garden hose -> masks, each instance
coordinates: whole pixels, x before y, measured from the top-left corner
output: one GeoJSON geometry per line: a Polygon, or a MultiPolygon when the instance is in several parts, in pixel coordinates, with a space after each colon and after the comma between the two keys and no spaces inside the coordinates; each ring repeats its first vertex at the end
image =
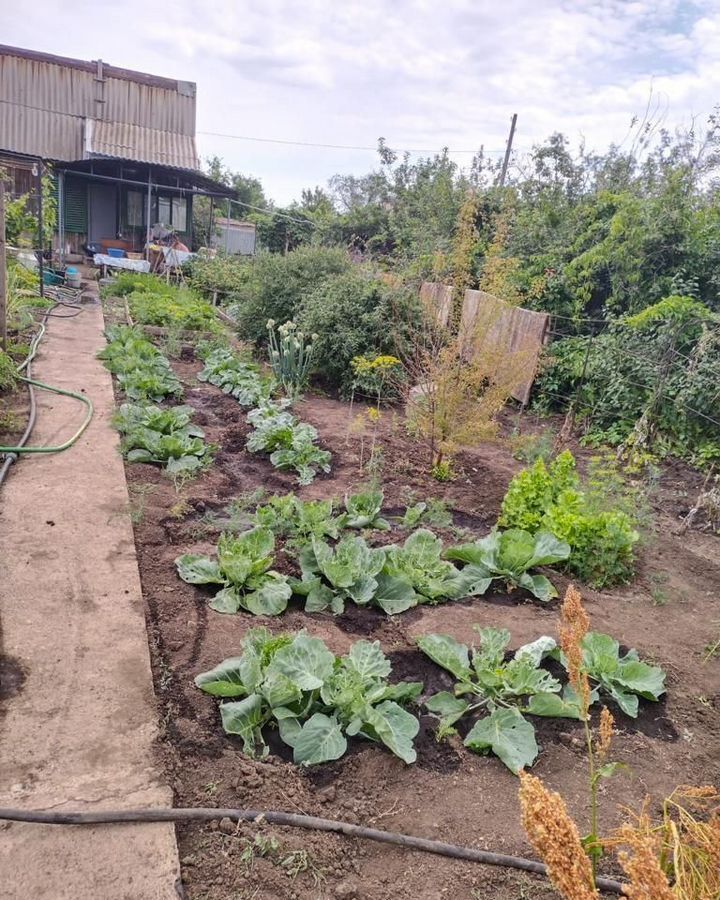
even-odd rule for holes
{"type": "MultiPolygon", "coordinates": [[[[107,824],[194,821],[208,821],[226,818],[258,824],[264,823],[337,833],[352,837],[363,838],[452,858],[494,866],[517,869],[548,877],[547,867],[538,861],[506,855],[414,836],[357,825],[341,821],[285,812],[227,808],[149,808],[134,810],[110,810],[99,812],[51,812],[0,808],[0,820],[52,825],[73,825],[77,826],[107,824]]],[[[598,876],[595,887],[604,892],[619,895],[625,895],[625,886],[620,882],[598,876]]]]}
{"type": "Polygon", "coordinates": [[[73,445],[86,429],[92,418],[94,410],[91,400],[80,393],[52,386],[40,381],[26,377],[20,376],[20,380],[32,386],[41,388],[54,393],[74,398],[82,402],[88,407],[88,411],[83,422],[77,431],[67,440],[59,445],[36,447],[28,447],[21,444],[17,446],[0,446],[0,453],[16,454],[27,453],[50,453],[63,451],[73,445]]]}
{"type": "Polygon", "coordinates": [[[59,452],[72,446],[83,433],[91,420],[94,412],[92,402],[86,397],[79,393],[55,387],[31,378],[31,364],[37,353],[39,344],[46,331],[46,325],[48,317],[69,318],[77,316],[82,310],[79,304],[58,300],[51,308],[45,312],[37,332],[32,339],[27,357],[18,366],[18,372],[26,371],[24,376],[19,376],[22,381],[28,385],[30,408],[28,422],[22,436],[16,446],[0,446],[0,454],[4,454],[5,458],[0,468],[0,486],[3,483],[12,464],[24,453],[44,453],[59,452]],[[60,445],[44,447],[26,447],[27,442],[36,423],[37,409],[34,387],[36,387],[80,400],[88,407],[88,412],[80,428],[66,441],[60,445]],[[77,310],[71,314],[56,315],[53,311],[59,307],[77,310]]]}

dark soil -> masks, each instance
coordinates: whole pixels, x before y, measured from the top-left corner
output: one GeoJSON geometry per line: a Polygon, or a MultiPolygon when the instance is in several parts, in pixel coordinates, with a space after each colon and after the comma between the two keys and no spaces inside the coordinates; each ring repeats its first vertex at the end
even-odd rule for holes
{"type": "MultiPolygon", "coordinates": [[[[342,617],[304,614],[296,600],[282,617],[223,616],[208,609],[208,592],[180,581],[172,561],[183,552],[212,552],[221,528],[234,520],[226,505],[262,488],[271,493],[294,490],[305,499],[339,497],[361,484],[359,438],[347,435],[351,416],[347,403],[312,396],[296,406],[298,415],[318,428],[323,446],[333,451],[333,472],[298,490],[292,474],[276,472],[265,457],[245,452],[246,415],[233,399],[194,379],[201,365],[186,357],[172,364],[186,386],[185,398],[218,450],[212,468],[179,491],[155,466],[126,466],[162,726],[162,753],[178,806],[248,807],[306,813],[520,855],[532,855],[520,824],[516,778],[494,757],[480,757],[464,749],[460,737],[437,743],[430,716],[421,716],[417,765],[407,766],[377,745],[355,740],[343,760],[309,770],[297,769],[275,739],[266,760],[243,757],[238,741],[222,733],[217,701],[194,688],[193,677],[237,652],[245,629],[262,623],[275,632],[306,629],[341,654],[358,638],[378,639],[394,665],[393,678],[425,681],[425,694],[450,687],[450,679],[415,649],[417,636],[439,630],[471,644],[474,624],[509,628],[513,647],[557,630],[557,601],[543,606],[519,592],[495,592],[477,600],[416,608],[395,618],[351,606],[342,617]]],[[[653,807],[678,784],[720,782],[720,658],[704,659],[705,646],[717,639],[720,628],[720,540],[708,534],[673,535],[673,529],[692,504],[702,479],[682,464],[665,466],[651,502],[655,518],[642,551],[637,580],[631,585],[600,592],[582,589],[594,630],[608,632],[667,670],[667,696],[659,703],[643,702],[636,721],[613,710],[619,727],[611,754],[628,768],[601,787],[602,821],[606,830],[620,821],[619,806],[638,809],[649,794],[653,807]]],[[[364,900],[449,900],[453,898],[549,898],[555,896],[543,879],[315,832],[245,825],[234,828],[227,823],[178,826],[185,895],[190,900],[247,900],[345,898],[364,900]],[[256,834],[278,841],[247,851],[256,834]]],[[[384,459],[382,478],[388,511],[397,512],[413,499],[442,498],[452,510],[455,526],[481,536],[494,524],[510,477],[522,467],[503,440],[460,455],[457,480],[441,485],[428,477],[426,453],[407,437],[399,411],[388,411],[377,435],[384,459]]],[[[540,756],[533,770],[564,797],[583,830],[587,824],[587,772],[581,729],[570,720],[536,720],[540,756]]],[[[547,427],[528,415],[521,423],[529,432],[547,427]]],[[[569,582],[563,574],[549,573],[561,594],[569,582]]],[[[277,567],[290,572],[292,557],[279,553],[277,567]]]]}

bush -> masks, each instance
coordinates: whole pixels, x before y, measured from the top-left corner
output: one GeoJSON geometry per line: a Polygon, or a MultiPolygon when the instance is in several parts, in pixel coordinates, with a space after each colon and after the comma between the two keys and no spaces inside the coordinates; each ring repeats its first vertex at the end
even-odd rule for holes
{"type": "Polygon", "coordinates": [[[304,298],[298,318],[304,332],[318,335],[313,345],[313,368],[330,386],[339,388],[343,393],[349,393],[353,382],[352,360],[359,356],[372,357],[376,354],[400,354],[407,335],[407,327],[415,314],[419,315],[419,300],[409,291],[388,286],[383,280],[358,268],[329,279],[304,298]]]}
{"type": "Polygon", "coordinates": [[[175,289],[174,294],[158,293],[134,292],[129,295],[129,306],[132,317],[140,324],[158,326],[181,331],[196,331],[211,332],[218,331],[220,327],[212,306],[186,289],[175,289]]]}
{"type": "Polygon", "coordinates": [[[296,314],[304,297],[328,278],[349,271],[351,264],[344,250],[332,248],[302,247],[284,256],[273,254],[259,254],[249,268],[248,282],[225,300],[233,305],[240,336],[258,343],[264,343],[267,339],[267,321],[271,319],[280,323],[296,319],[296,314]]]}
{"type": "Polygon", "coordinates": [[[689,297],[671,296],[633,316],[613,323],[608,330],[594,338],[572,337],[557,342],[550,350],[550,363],[537,381],[535,404],[546,409],[565,407],[569,399],[579,393],[577,414],[585,420],[589,441],[616,445],[624,442],[645,412],[648,416],[653,449],[688,455],[717,439],[717,373],[720,369],[720,319],[701,304],[689,297]],[[591,339],[592,343],[585,368],[586,350],[591,339]]]}
{"type": "Polygon", "coordinates": [[[249,283],[252,273],[252,264],[247,258],[221,254],[211,258],[206,256],[198,255],[193,258],[186,264],[189,283],[196,290],[206,295],[211,295],[215,290],[221,294],[220,298],[221,302],[225,295],[244,291],[249,283]]]}
{"type": "Polygon", "coordinates": [[[147,273],[137,273],[129,271],[118,273],[111,282],[103,287],[102,292],[103,297],[124,297],[133,293],[148,293],[172,297],[176,294],[178,289],[155,275],[147,273]]]}
{"type": "MultiPolygon", "coordinates": [[[[583,490],[575,466],[575,461],[570,451],[564,451],[547,467],[542,459],[538,459],[532,467],[522,471],[512,479],[503,502],[498,524],[505,528],[516,527],[530,531],[547,530],[572,547],[567,568],[585,582],[598,588],[630,580],[634,571],[634,548],[639,538],[634,519],[625,508],[605,508],[608,499],[615,500],[611,491],[603,497],[600,484],[596,483],[588,490],[583,490]]],[[[611,478],[608,484],[615,488],[611,478]]]]}

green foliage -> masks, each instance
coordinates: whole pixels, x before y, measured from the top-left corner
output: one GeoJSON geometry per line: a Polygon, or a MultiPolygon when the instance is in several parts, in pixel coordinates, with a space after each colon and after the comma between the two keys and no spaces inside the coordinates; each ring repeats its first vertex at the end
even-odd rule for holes
{"type": "MultiPolygon", "coordinates": [[[[303,298],[329,277],[348,271],[350,262],[345,252],[335,248],[302,247],[284,256],[274,254],[260,253],[252,260],[248,282],[243,288],[236,291],[232,298],[237,305],[236,312],[239,333],[242,338],[256,342],[264,342],[267,337],[267,321],[299,321],[298,314],[303,298]]],[[[306,327],[302,322],[305,331],[311,333],[316,329],[306,327]]]]}
{"type": "Polygon", "coordinates": [[[489,714],[476,722],[464,740],[464,745],[479,753],[494,752],[513,773],[533,764],[538,754],[534,728],[522,715],[529,699],[538,696],[556,696],[562,689],[560,682],[541,666],[542,659],[556,648],[553,638],[543,637],[518,649],[511,658],[506,660],[506,650],[511,638],[508,630],[475,626],[480,638],[480,645],[469,648],[447,635],[433,634],[420,637],[417,642],[421,651],[452,674],[457,681],[452,692],[439,692],[426,701],[427,708],[440,719],[438,737],[456,733],[455,723],[478,710],[484,710],[489,714]]]}
{"type": "Polygon", "coordinates": [[[220,329],[213,307],[186,289],[178,289],[172,297],[164,293],[134,292],[129,295],[129,306],[132,317],[139,323],[170,328],[181,331],[190,331],[213,332],[220,329]]]}
{"type": "Polygon", "coordinates": [[[268,400],[273,386],[272,382],[262,377],[257,366],[251,363],[242,362],[234,352],[224,348],[217,348],[209,352],[205,357],[203,370],[197,375],[198,380],[212,384],[234,397],[241,406],[252,407],[268,400]]]}
{"type": "Polygon", "coordinates": [[[638,713],[639,697],[656,702],[665,692],[664,682],[665,674],[661,668],[642,662],[634,648],[621,655],[619,642],[608,635],[590,631],[583,639],[583,666],[593,685],[610,696],[624,713],[634,718],[638,713]]]}
{"type": "Polygon", "coordinates": [[[272,636],[265,628],[248,630],[242,641],[242,655],[225,660],[214,669],[197,676],[194,683],[205,692],[228,701],[219,705],[224,732],[241,737],[244,753],[249,756],[265,756],[270,752],[263,733],[268,725],[277,726],[281,740],[292,748],[295,763],[308,766],[337,759],[346,752],[348,737],[359,736],[382,744],[409,765],[417,759],[412,740],[420,729],[417,719],[402,707],[421,694],[423,684],[412,682],[388,683],[391,667],[378,642],[356,641],[346,656],[336,657],[319,638],[308,636],[303,630],[295,635],[272,636]]]}
{"type": "Polygon", "coordinates": [[[521,528],[528,531],[545,530],[570,545],[571,551],[566,568],[588,584],[599,587],[630,580],[634,571],[634,549],[639,537],[633,517],[627,510],[616,508],[602,508],[602,497],[598,498],[599,484],[591,491],[582,490],[572,454],[566,450],[547,467],[541,458],[532,467],[521,472],[512,479],[503,502],[498,523],[501,527],[521,528]]]}
{"type": "Polygon", "coordinates": [[[165,409],[151,405],[123,404],[114,416],[113,423],[122,435],[121,449],[128,462],[163,463],[169,475],[196,474],[210,462],[212,447],[203,441],[203,430],[191,423],[192,407],[178,406],[165,409]]]}
{"type": "Polygon", "coordinates": [[[282,402],[266,401],[248,414],[248,421],[254,427],[245,444],[251,452],[265,452],[270,454],[270,461],[277,468],[284,470],[294,469],[297,473],[299,485],[307,485],[313,481],[318,471],[329,472],[331,455],[329,451],[323,450],[316,445],[317,431],[312,425],[300,422],[287,410],[282,402]]]}
{"type": "Polygon", "coordinates": [[[448,559],[460,561],[467,564],[463,571],[465,578],[471,575],[480,582],[486,579],[488,587],[493,579],[502,579],[509,588],[517,587],[525,589],[538,599],[545,601],[557,596],[557,590],[545,576],[528,574],[530,569],[540,566],[550,565],[567,560],[570,554],[570,546],[546,531],[540,531],[535,534],[519,529],[511,529],[503,532],[495,530],[481,540],[448,549],[445,554],[448,559]]]}
{"type": "Polygon", "coordinates": [[[233,614],[243,609],[255,615],[277,615],[284,612],[292,592],[285,576],[271,570],[275,540],[271,530],[258,527],[237,535],[226,533],[220,536],[217,551],[217,560],[192,554],[181,555],[175,561],[179,576],[189,584],[210,584],[222,586],[210,604],[211,608],[221,613],[233,614]]]}
{"type": "Polygon", "coordinates": [[[390,523],[380,515],[384,499],[384,493],[380,490],[370,490],[345,497],[345,505],[347,512],[343,523],[345,528],[361,529],[386,530],[390,529],[390,523]]]}
{"type": "Polygon", "coordinates": [[[285,536],[304,545],[313,538],[323,539],[328,538],[337,539],[345,521],[345,517],[335,515],[335,502],[331,500],[303,501],[290,493],[285,495],[276,495],[271,497],[266,504],[257,507],[254,518],[256,525],[271,529],[277,536],[285,536]]]}
{"type": "Polygon", "coordinates": [[[10,355],[0,348],[0,391],[9,391],[15,388],[17,381],[18,374],[16,365],[10,355]]]}
{"type": "MultiPolygon", "coordinates": [[[[490,713],[476,721],[464,740],[466,746],[479,753],[493,752],[515,773],[534,762],[538,754],[533,726],[523,714],[547,717],[581,719],[581,703],[569,682],[564,685],[540,664],[548,655],[567,663],[553,638],[545,636],[521,647],[510,656],[506,651],[511,637],[507,630],[474,626],[480,637],[480,646],[469,648],[448,635],[433,634],[420,637],[417,642],[420,650],[457,679],[453,692],[441,692],[429,698],[424,705],[439,718],[438,738],[456,733],[455,724],[480,710],[490,713]]],[[[607,635],[590,632],[583,639],[583,667],[591,681],[590,704],[598,703],[602,692],[608,693],[624,712],[635,718],[638,713],[638,696],[656,702],[664,692],[664,674],[661,669],[641,662],[635,649],[620,657],[618,642],[607,635]]]]}
{"type": "Polygon", "coordinates": [[[130,400],[159,402],[170,396],[178,397],[182,395],[182,386],[173,371],[167,358],[148,340],[144,336],[141,329],[118,325],[107,328],[106,335],[109,345],[97,355],[104,363],[107,369],[116,375],[119,387],[130,400]]]}
{"type": "Polygon", "coordinates": [[[252,262],[246,258],[218,253],[214,258],[198,254],[191,259],[188,264],[188,280],[191,287],[208,298],[216,291],[220,294],[220,301],[223,302],[226,295],[243,291],[249,283],[252,270],[252,262]]]}
{"type": "Polygon", "coordinates": [[[267,324],[269,343],[268,351],[270,364],[287,397],[295,401],[300,397],[307,382],[313,347],[312,341],[315,335],[308,339],[295,323],[290,321],[278,327],[276,333],[274,320],[269,320],[267,324]]]}
{"type": "Polygon", "coordinates": [[[362,356],[373,358],[403,351],[407,340],[409,323],[419,316],[419,302],[413,291],[393,287],[364,269],[356,269],[326,280],[318,287],[304,297],[297,319],[306,333],[318,334],[313,346],[313,369],[330,386],[337,387],[349,395],[355,378],[351,365],[353,359],[362,356]]]}
{"type": "Polygon", "coordinates": [[[564,408],[569,397],[577,397],[577,416],[585,423],[587,442],[617,444],[624,442],[644,415],[648,417],[649,447],[663,454],[669,450],[689,457],[706,443],[716,440],[719,431],[715,383],[720,365],[720,318],[691,297],[670,296],[634,315],[616,322],[588,344],[589,338],[568,338],[551,345],[549,362],[536,386],[536,404],[547,409],[564,408]]]}

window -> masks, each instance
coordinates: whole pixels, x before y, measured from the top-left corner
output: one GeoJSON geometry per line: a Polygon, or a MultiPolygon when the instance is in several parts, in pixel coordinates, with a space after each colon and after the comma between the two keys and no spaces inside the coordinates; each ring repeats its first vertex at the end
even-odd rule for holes
{"type": "Polygon", "coordinates": [[[145,196],[139,191],[129,190],[127,194],[127,223],[128,227],[141,227],[144,223],[144,216],[145,196]]]}
{"type": "Polygon", "coordinates": [[[187,200],[183,197],[174,197],[172,200],[172,224],[175,231],[184,232],[186,231],[187,210],[187,200]]]}
{"type": "Polygon", "coordinates": [[[169,197],[158,196],[158,213],[157,222],[163,225],[170,226],[171,224],[171,201],[169,197]]]}

